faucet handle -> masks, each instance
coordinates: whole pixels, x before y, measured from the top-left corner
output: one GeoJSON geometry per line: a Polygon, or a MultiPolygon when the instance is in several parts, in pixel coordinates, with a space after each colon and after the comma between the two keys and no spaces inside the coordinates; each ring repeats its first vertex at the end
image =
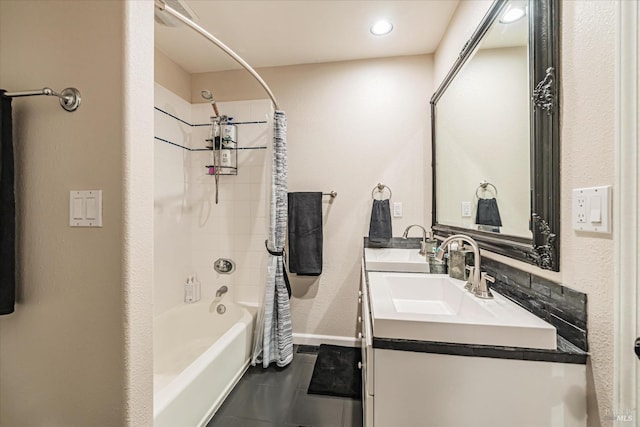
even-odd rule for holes
{"type": "Polygon", "coordinates": [[[467,282],[464,287],[464,289],[470,292],[473,292],[474,287],[478,285],[477,284],[473,284],[472,282],[474,274],[475,268],[474,266],[465,265],[465,270],[469,272],[469,274],[467,277],[467,282]]]}
{"type": "Polygon", "coordinates": [[[487,281],[492,282],[490,283],[495,283],[495,278],[491,276],[487,273],[486,272],[482,272],[481,275],[481,279],[487,281]]]}
{"type": "Polygon", "coordinates": [[[494,283],[496,279],[485,272],[481,272],[481,277],[480,284],[476,288],[474,292],[475,296],[479,298],[486,299],[492,299],[493,296],[487,285],[487,281],[494,283]]]}

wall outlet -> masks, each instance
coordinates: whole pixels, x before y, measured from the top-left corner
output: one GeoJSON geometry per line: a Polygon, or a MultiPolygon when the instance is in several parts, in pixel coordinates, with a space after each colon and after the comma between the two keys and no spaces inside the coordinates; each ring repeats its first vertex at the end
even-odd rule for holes
{"type": "Polygon", "coordinates": [[[572,190],[572,228],[577,231],[584,231],[600,233],[611,233],[611,186],[601,186],[599,187],[580,188],[572,190]]]}
{"type": "Polygon", "coordinates": [[[471,217],[472,207],[472,205],[470,201],[463,201],[461,204],[461,216],[464,217],[471,217]]]}

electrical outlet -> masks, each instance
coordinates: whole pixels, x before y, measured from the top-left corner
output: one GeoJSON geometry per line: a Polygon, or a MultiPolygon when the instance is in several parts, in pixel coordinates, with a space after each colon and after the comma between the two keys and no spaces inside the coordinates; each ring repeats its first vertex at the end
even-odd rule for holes
{"type": "Polygon", "coordinates": [[[611,186],[601,186],[599,187],[581,188],[572,190],[572,228],[577,231],[584,231],[600,233],[611,233],[611,186]]]}
{"type": "Polygon", "coordinates": [[[576,219],[578,223],[586,223],[586,199],[583,197],[585,196],[581,194],[577,196],[577,214],[576,219]]]}
{"type": "Polygon", "coordinates": [[[586,189],[573,189],[572,192],[572,221],[574,229],[581,229],[582,225],[586,223],[586,215],[587,211],[586,204],[586,196],[584,190],[586,189]]]}

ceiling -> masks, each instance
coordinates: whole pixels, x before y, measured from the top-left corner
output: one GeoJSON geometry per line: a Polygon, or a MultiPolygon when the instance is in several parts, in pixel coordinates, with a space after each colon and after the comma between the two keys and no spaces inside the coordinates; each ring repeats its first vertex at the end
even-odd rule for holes
{"type": "MultiPolygon", "coordinates": [[[[393,1],[307,0],[186,0],[186,4],[194,11],[198,18],[197,23],[218,38],[254,67],[262,67],[340,61],[380,57],[425,54],[432,53],[436,50],[459,0],[397,0],[393,1]],[[382,18],[390,20],[394,26],[393,32],[386,36],[372,36],[368,28],[377,20],[382,18]]],[[[236,69],[241,67],[212,44],[194,31],[183,25],[171,27],[155,23],[155,46],[166,54],[189,73],[196,73],[236,69]]]]}

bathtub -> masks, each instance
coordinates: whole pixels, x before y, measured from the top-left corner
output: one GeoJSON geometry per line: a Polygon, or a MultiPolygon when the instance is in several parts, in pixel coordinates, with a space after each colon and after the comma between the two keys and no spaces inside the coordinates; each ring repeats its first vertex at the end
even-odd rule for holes
{"type": "Polygon", "coordinates": [[[223,300],[226,310],[225,314],[218,314],[216,310],[218,302],[204,301],[191,304],[184,304],[166,311],[155,318],[153,323],[154,389],[154,427],[205,426],[248,367],[251,352],[254,317],[247,307],[223,300]]]}

